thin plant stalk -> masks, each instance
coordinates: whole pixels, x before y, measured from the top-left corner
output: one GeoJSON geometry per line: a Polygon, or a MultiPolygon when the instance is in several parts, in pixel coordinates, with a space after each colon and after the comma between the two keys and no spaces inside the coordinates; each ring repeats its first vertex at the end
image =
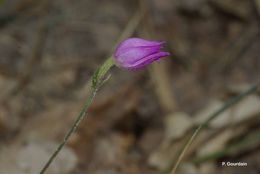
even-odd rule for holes
{"type": "Polygon", "coordinates": [[[44,174],[51,164],[56,157],[62,149],[66,144],[71,135],[76,131],[78,127],[81,122],[85,117],[87,114],[87,112],[95,97],[97,92],[101,86],[105,83],[107,79],[106,76],[109,70],[114,64],[113,60],[112,58],[108,58],[100,68],[96,70],[96,71],[92,77],[92,88],[89,96],[86,100],[84,105],[80,113],[79,114],[76,118],[72,126],[67,133],[64,138],[63,141],[59,144],[57,148],[47,161],[44,166],[40,172],[40,174],[44,174]]]}
{"type": "MultiPolygon", "coordinates": [[[[64,138],[62,142],[57,148],[48,160],[42,169],[39,174],[44,174],[58,154],[62,149],[68,140],[70,136],[74,133],[82,120],[83,120],[87,113],[87,111],[93,100],[99,88],[107,81],[110,76],[106,76],[106,75],[109,70],[114,64],[112,58],[108,58],[101,67],[96,71],[92,77],[92,88],[90,94],[85,103],[82,110],[78,116],[77,117],[71,128],[67,133],[64,138]]],[[[125,28],[123,32],[119,38],[117,42],[121,41],[124,38],[126,38],[130,36],[134,31],[139,24],[143,15],[137,11],[133,17],[131,19],[125,28]]]]}
{"type": "Polygon", "coordinates": [[[172,170],[171,169],[171,174],[175,174],[177,170],[177,169],[181,162],[184,156],[188,149],[191,145],[194,140],[198,135],[200,131],[204,128],[213,120],[222,113],[231,107],[236,104],[244,98],[250,94],[256,91],[260,86],[260,82],[258,82],[247,90],[242,93],[239,95],[233,98],[227,102],[220,108],[210,115],[209,115],[208,119],[199,126],[194,132],[191,137],[185,145],[178,158],[172,170]]]}

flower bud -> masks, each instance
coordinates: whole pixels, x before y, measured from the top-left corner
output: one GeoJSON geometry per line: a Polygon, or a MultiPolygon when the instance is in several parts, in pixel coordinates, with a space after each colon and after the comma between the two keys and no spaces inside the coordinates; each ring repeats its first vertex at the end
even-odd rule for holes
{"type": "Polygon", "coordinates": [[[143,67],[149,64],[162,58],[170,55],[170,53],[162,51],[161,50],[165,42],[151,41],[146,40],[139,38],[129,38],[119,44],[114,54],[115,64],[120,67],[122,68],[131,69],[138,69],[143,67]]]}

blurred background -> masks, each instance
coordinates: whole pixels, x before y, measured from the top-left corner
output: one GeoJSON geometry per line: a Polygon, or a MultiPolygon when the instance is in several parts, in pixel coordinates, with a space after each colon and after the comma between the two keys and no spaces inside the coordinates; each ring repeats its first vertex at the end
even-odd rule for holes
{"type": "MultiPolygon", "coordinates": [[[[112,78],[99,91],[87,117],[48,170],[47,174],[167,174],[174,163],[183,145],[191,135],[195,128],[226,101],[242,92],[260,79],[260,0],[255,0],[75,0],[0,0],[0,7],[0,174],[37,174],[43,165],[62,139],[76,117],[89,93],[89,79],[96,68],[110,55],[118,42],[125,38],[134,36],[152,40],[166,40],[166,49],[173,55],[138,71],[130,71],[114,68],[111,72],[112,78]]],[[[247,97],[238,104],[219,116],[202,131],[186,154],[178,172],[180,174],[260,174],[260,100],[258,92],[247,97]],[[246,162],[248,167],[221,167],[222,161],[246,162]]]]}

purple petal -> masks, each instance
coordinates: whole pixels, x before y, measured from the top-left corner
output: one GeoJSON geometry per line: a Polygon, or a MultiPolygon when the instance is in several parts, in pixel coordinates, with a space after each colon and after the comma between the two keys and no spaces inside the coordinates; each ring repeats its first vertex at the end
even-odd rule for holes
{"type": "Polygon", "coordinates": [[[118,50],[125,49],[132,47],[148,46],[155,46],[162,45],[166,42],[151,41],[138,38],[132,38],[128,39],[120,43],[118,47],[116,49],[116,53],[118,50]]]}
{"type": "Polygon", "coordinates": [[[124,67],[128,69],[138,69],[143,67],[149,64],[162,58],[170,55],[170,53],[166,52],[160,52],[158,53],[152,54],[138,61],[133,64],[125,64],[125,66],[124,67]]]}
{"type": "Polygon", "coordinates": [[[136,62],[141,59],[155,53],[159,52],[161,48],[161,46],[152,46],[150,47],[138,47],[125,49],[125,50],[115,54],[115,56],[118,62],[128,63],[132,63],[136,62]]]}

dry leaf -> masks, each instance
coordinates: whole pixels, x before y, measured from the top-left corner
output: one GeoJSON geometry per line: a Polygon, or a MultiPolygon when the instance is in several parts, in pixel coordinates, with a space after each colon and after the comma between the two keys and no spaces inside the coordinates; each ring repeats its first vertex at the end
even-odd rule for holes
{"type": "Polygon", "coordinates": [[[185,113],[181,112],[176,112],[178,113],[173,113],[167,116],[166,116],[165,120],[165,124],[166,130],[165,135],[167,140],[165,141],[170,141],[179,138],[185,134],[193,125],[193,121],[190,116],[185,113]]]}
{"type": "MultiPolygon", "coordinates": [[[[9,148],[2,151],[0,158],[0,173],[17,174],[34,174],[39,172],[45,163],[52,153],[56,148],[58,144],[51,142],[30,142],[24,146],[17,145],[9,147],[9,148]]],[[[73,170],[76,166],[77,162],[77,158],[73,151],[69,148],[65,147],[49,168],[46,174],[67,174],[73,170]]]]}
{"type": "Polygon", "coordinates": [[[260,98],[258,96],[254,95],[250,95],[235,106],[234,111],[234,115],[233,120],[234,118],[234,123],[239,123],[249,119],[260,114],[260,98]]]}

